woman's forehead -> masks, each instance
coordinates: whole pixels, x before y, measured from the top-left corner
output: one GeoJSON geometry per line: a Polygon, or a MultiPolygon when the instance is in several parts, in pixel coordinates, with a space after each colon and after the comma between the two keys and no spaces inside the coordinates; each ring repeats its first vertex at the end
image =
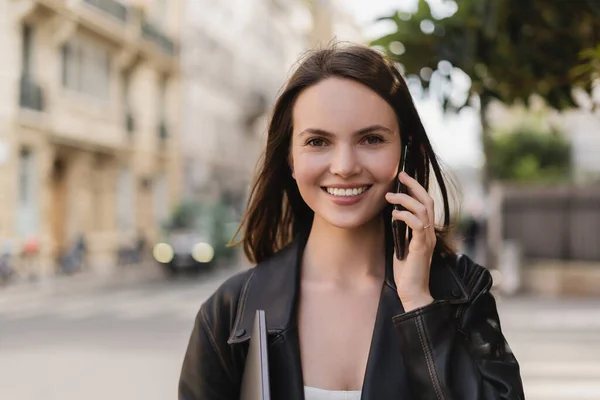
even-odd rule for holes
{"type": "Polygon", "coordinates": [[[306,129],[315,128],[337,131],[355,131],[371,125],[381,125],[393,130],[397,130],[397,124],[395,112],[385,100],[375,92],[366,86],[351,80],[336,78],[328,78],[304,90],[298,97],[293,109],[294,131],[300,132],[306,129]]]}

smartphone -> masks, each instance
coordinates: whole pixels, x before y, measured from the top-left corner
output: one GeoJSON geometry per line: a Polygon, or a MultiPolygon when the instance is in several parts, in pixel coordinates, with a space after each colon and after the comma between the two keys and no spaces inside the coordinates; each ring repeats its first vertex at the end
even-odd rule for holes
{"type": "MultiPolygon", "coordinates": [[[[402,260],[404,257],[408,243],[412,237],[412,229],[408,228],[405,222],[400,220],[396,220],[392,217],[391,222],[395,254],[398,260],[402,260]]],[[[410,140],[404,147],[402,151],[398,173],[402,171],[406,172],[411,177],[415,178],[415,169],[414,162],[412,158],[411,145],[410,140]]],[[[397,178],[396,189],[396,193],[401,193],[408,194],[407,187],[397,178]]],[[[402,205],[394,205],[394,210],[406,210],[402,205]]]]}

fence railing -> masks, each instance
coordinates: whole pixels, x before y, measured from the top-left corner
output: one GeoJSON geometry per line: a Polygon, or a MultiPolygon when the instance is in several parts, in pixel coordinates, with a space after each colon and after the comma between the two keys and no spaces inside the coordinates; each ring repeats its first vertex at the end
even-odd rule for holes
{"type": "Polygon", "coordinates": [[[517,241],[523,256],[529,259],[550,259],[600,261],[600,187],[559,187],[555,188],[512,188],[504,191],[501,206],[503,239],[517,241]]]}

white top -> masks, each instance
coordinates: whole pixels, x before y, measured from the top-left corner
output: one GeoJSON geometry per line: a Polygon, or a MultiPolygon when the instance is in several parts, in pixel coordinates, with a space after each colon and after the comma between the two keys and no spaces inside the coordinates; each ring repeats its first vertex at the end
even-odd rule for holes
{"type": "Polygon", "coordinates": [[[305,400],[361,400],[361,391],[349,391],[327,390],[316,388],[304,386],[304,394],[305,400]]]}

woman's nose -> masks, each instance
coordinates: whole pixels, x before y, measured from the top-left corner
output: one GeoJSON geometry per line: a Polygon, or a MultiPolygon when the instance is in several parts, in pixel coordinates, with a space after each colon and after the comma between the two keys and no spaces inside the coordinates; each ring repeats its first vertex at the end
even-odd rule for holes
{"type": "Polygon", "coordinates": [[[339,146],[333,153],[330,168],[330,173],[346,178],[360,173],[361,167],[355,149],[349,146],[339,146]]]}

